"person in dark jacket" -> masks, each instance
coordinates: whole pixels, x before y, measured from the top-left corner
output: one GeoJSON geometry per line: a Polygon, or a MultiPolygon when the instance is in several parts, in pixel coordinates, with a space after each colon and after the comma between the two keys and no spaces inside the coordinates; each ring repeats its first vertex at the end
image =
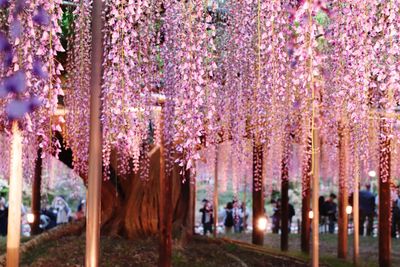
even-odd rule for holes
{"type": "Polygon", "coordinates": [[[337,210],[337,204],[334,202],[336,198],[336,195],[333,193],[331,193],[330,196],[325,202],[323,206],[325,206],[323,208],[326,213],[326,215],[328,218],[329,223],[328,230],[329,228],[329,233],[333,234],[335,230],[335,223],[337,220],[336,216],[337,210]]]}
{"type": "Polygon", "coordinates": [[[203,234],[206,235],[207,235],[208,232],[212,233],[213,229],[214,218],[213,217],[213,210],[209,201],[205,199],[203,201],[204,206],[200,210],[201,214],[202,212],[202,217],[201,221],[203,226],[203,234]]]}
{"type": "Polygon", "coordinates": [[[0,234],[1,236],[5,236],[7,235],[8,219],[8,208],[6,204],[6,201],[4,197],[0,197],[0,234]]]}
{"type": "Polygon", "coordinates": [[[289,220],[288,229],[290,234],[291,230],[292,220],[295,215],[295,210],[293,205],[289,203],[289,220]]]}
{"type": "Polygon", "coordinates": [[[360,229],[359,232],[361,236],[364,235],[364,224],[367,219],[367,235],[369,236],[372,234],[373,230],[373,225],[375,213],[375,197],[370,191],[370,184],[366,184],[365,189],[366,190],[361,190],[359,193],[359,215],[360,213],[359,221],[359,225],[360,229]]]}

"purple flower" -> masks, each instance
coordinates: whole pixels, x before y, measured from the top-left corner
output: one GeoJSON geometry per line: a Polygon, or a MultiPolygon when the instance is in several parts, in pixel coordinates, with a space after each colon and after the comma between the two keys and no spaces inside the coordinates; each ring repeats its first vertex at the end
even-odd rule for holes
{"type": "Polygon", "coordinates": [[[15,16],[22,12],[24,9],[26,5],[26,0],[17,0],[17,1],[14,8],[14,16],[15,16]]]}
{"type": "Polygon", "coordinates": [[[9,51],[7,51],[4,56],[4,67],[7,68],[11,66],[13,58],[13,54],[11,50],[9,51]]]}
{"type": "Polygon", "coordinates": [[[6,97],[8,94],[8,92],[5,87],[4,84],[1,84],[0,87],[0,98],[6,97]]]}
{"type": "Polygon", "coordinates": [[[0,8],[4,8],[8,6],[9,2],[8,0],[0,0],[0,8]]]}
{"type": "Polygon", "coordinates": [[[37,8],[37,12],[32,19],[33,19],[33,21],[39,25],[43,26],[47,26],[49,24],[50,20],[48,13],[44,10],[44,8],[40,6],[40,7],[37,8]]]}
{"type": "Polygon", "coordinates": [[[18,20],[13,20],[10,26],[10,31],[11,37],[15,39],[15,38],[19,38],[21,36],[23,28],[21,22],[18,20]]]}
{"type": "Polygon", "coordinates": [[[12,48],[6,36],[3,32],[0,32],[0,52],[6,52],[11,51],[12,48]]]}
{"type": "Polygon", "coordinates": [[[48,78],[48,74],[47,72],[43,70],[43,63],[39,60],[35,60],[33,63],[33,74],[39,78],[42,79],[46,79],[48,78]]]}
{"type": "Polygon", "coordinates": [[[19,71],[8,77],[4,80],[4,86],[7,91],[13,93],[21,93],[25,91],[26,87],[26,77],[24,72],[20,71],[19,71]]]}
{"type": "Polygon", "coordinates": [[[28,111],[29,113],[29,101],[14,100],[7,105],[5,110],[7,115],[10,120],[14,120],[22,118],[28,111]]]}
{"type": "Polygon", "coordinates": [[[42,105],[42,103],[38,97],[35,96],[31,98],[28,102],[29,106],[28,104],[29,112],[32,112],[38,108],[42,105]]]}

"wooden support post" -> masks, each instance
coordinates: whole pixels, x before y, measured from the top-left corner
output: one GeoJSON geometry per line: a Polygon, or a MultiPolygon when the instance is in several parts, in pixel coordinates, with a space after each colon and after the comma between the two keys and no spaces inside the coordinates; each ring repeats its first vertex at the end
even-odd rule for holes
{"type": "Polygon", "coordinates": [[[214,172],[214,181],[213,200],[213,215],[214,219],[213,228],[213,234],[214,238],[216,238],[218,233],[218,204],[219,206],[218,197],[218,166],[219,150],[219,146],[220,145],[216,144],[215,149],[215,153],[214,172]]]}
{"type": "Polygon", "coordinates": [[[312,228],[312,267],[319,267],[319,161],[320,149],[319,132],[317,127],[313,124],[312,131],[313,138],[312,141],[312,151],[313,149],[312,168],[313,177],[312,184],[312,207],[313,211],[312,228]]]}
{"type": "Polygon", "coordinates": [[[257,143],[256,140],[253,140],[253,187],[252,191],[253,205],[253,226],[252,239],[252,243],[258,245],[263,245],[264,241],[264,231],[259,229],[257,223],[259,219],[265,216],[264,210],[263,181],[262,182],[263,177],[262,173],[263,165],[263,149],[262,145],[257,143]]]}
{"type": "Polygon", "coordinates": [[[284,153],[281,164],[281,251],[287,251],[289,246],[289,207],[289,152],[290,154],[289,147],[290,139],[286,138],[284,145],[284,153]]]}
{"type": "Polygon", "coordinates": [[[189,227],[188,225],[189,231],[190,231],[189,236],[193,236],[193,235],[195,232],[195,220],[196,192],[196,181],[194,177],[192,178],[191,176],[190,181],[190,196],[189,215],[189,227]]]}
{"type": "Polygon", "coordinates": [[[160,150],[160,201],[159,205],[160,209],[160,235],[159,254],[159,258],[158,267],[172,267],[172,224],[173,218],[172,195],[172,174],[166,157],[170,152],[171,147],[166,145],[165,135],[165,131],[164,110],[161,111],[160,127],[162,134],[161,133],[160,150]]]}
{"type": "Polygon", "coordinates": [[[338,210],[338,245],[337,249],[338,257],[344,259],[347,257],[348,243],[348,216],[346,212],[346,208],[348,205],[348,188],[347,190],[348,172],[347,164],[348,162],[348,133],[345,128],[340,129],[339,138],[339,187],[338,210]]]}
{"type": "MultiPolygon", "coordinates": [[[[353,262],[354,266],[358,266],[359,264],[359,192],[360,184],[359,186],[360,176],[360,164],[358,155],[357,153],[355,161],[354,174],[354,181],[353,202],[353,224],[354,232],[353,230],[354,235],[353,244],[354,249],[353,258],[353,262]]],[[[358,151],[355,152],[358,153],[358,151]]]]}
{"type": "Polygon", "coordinates": [[[7,267],[14,267],[19,266],[19,252],[20,244],[21,222],[22,189],[22,180],[23,176],[22,163],[22,137],[17,120],[12,123],[11,155],[10,164],[9,191],[9,206],[7,240],[7,267]]]}
{"type": "Polygon", "coordinates": [[[244,184],[243,201],[243,231],[246,232],[247,226],[247,216],[246,218],[247,210],[247,184],[246,175],[244,178],[244,184]]]}
{"type": "Polygon", "coordinates": [[[307,138],[306,151],[305,160],[303,169],[302,174],[302,187],[303,185],[302,194],[302,210],[301,233],[301,248],[302,252],[309,254],[310,252],[310,239],[311,225],[311,221],[309,217],[311,196],[311,177],[310,175],[312,171],[312,155],[311,157],[312,149],[311,138],[307,138]]]}
{"type": "Polygon", "coordinates": [[[32,186],[32,200],[31,207],[32,213],[34,217],[34,221],[31,224],[31,233],[32,235],[36,235],[40,233],[40,221],[41,199],[41,195],[42,161],[42,148],[39,148],[37,152],[37,156],[35,164],[35,168],[32,186]]]}
{"type": "Polygon", "coordinates": [[[101,194],[102,172],[102,147],[101,116],[101,92],[102,70],[103,57],[102,18],[102,14],[103,0],[94,0],[92,12],[92,41],[91,70],[90,106],[90,130],[89,153],[88,184],[87,213],[86,236],[86,267],[99,267],[100,232],[101,220],[101,194]]]}
{"type": "Polygon", "coordinates": [[[391,163],[390,140],[388,136],[390,132],[390,122],[385,118],[381,118],[380,122],[379,153],[379,224],[378,228],[379,242],[379,266],[391,267],[391,163]]]}

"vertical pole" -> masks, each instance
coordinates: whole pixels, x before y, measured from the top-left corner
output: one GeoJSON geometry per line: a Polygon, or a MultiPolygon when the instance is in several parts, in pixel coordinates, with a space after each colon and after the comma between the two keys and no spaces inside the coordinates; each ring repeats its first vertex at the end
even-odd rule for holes
{"type": "Polygon", "coordinates": [[[159,260],[159,267],[172,267],[172,222],[173,218],[172,195],[172,173],[170,169],[172,167],[167,164],[167,160],[166,155],[170,153],[170,145],[166,146],[165,133],[165,122],[164,109],[161,112],[161,124],[160,128],[162,133],[161,135],[160,150],[160,207],[161,214],[160,221],[160,229],[159,260]]]}
{"type": "Polygon", "coordinates": [[[33,223],[31,225],[31,233],[32,235],[36,235],[40,233],[40,229],[39,227],[40,223],[41,195],[41,188],[42,166],[42,148],[39,148],[37,152],[37,158],[35,164],[35,169],[32,187],[32,199],[31,208],[34,219],[33,223]]]}
{"type": "Polygon", "coordinates": [[[291,141],[287,137],[284,144],[284,153],[281,164],[281,208],[282,209],[281,216],[281,251],[288,251],[289,233],[289,176],[289,142],[291,141]]]}
{"type": "Polygon", "coordinates": [[[309,254],[310,250],[310,238],[311,222],[309,216],[311,196],[311,178],[310,174],[312,170],[312,155],[311,157],[312,149],[311,139],[312,138],[308,137],[306,147],[306,161],[304,162],[305,166],[303,167],[302,176],[302,187],[303,185],[302,194],[302,210],[301,233],[301,248],[302,252],[309,254]]]}
{"type": "Polygon", "coordinates": [[[312,132],[313,137],[312,144],[313,142],[312,148],[313,152],[312,163],[312,171],[313,175],[312,186],[312,207],[313,211],[312,228],[312,267],[319,267],[319,201],[319,153],[320,155],[319,148],[319,137],[318,128],[313,123],[312,132]]]}
{"type": "Polygon", "coordinates": [[[19,266],[19,251],[20,243],[21,221],[22,184],[23,173],[22,168],[22,137],[17,120],[12,123],[11,157],[10,166],[9,189],[9,205],[8,224],[7,247],[7,267],[12,267],[19,266]]]}
{"type": "MultiPolygon", "coordinates": [[[[353,244],[354,248],[353,259],[354,266],[358,266],[359,264],[359,192],[360,168],[358,154],[357,155],[355,161],[354,177],[354,181],[353,202],[353,218],[354,232],[353,230],[354,235],[353,244]]],[[[357,150],[356,153],[358,153],[357,150]]]]}
{"type": "Polygon", "coordinates": [[[218,229],[217,230],[218,224],[218,204],[219,206],[218,197],[218,164],[219,150],[219,146],[220,145],[216,144],[215,149],[214,176],[214,181],[213,200],[213,210],[214,214],[213,215],[214,218],[213,233],[215,239],[217,237],[218,229]]]}
{"type": "Polygon", "coordinates": [[[378,233],[379,237],[379,266],[391,267],[391,259],[390,255],[391,251],[391,187],[390,189],[391,181],[391,162],[390,141],[389,137],[390,129],[388,118],[381,118],[380,123],[380,131],[379,144],[380,148],[379,153],[379,216],[379,229],[378,233]]]}
{"type": "Polygon", "coordinates": [[[348,204],[348,189],[347,191],[348,171],[347,165],[348,159],[347,153],[348,145],[348,134],[347,130],[343,127],[340,131],[339,136],[339,187],[338,212],[338,249],[337,247],[338,258],[343,258],[344,260],[347,256],[348,244],[348,216],[346,212],[346,208],[348,204]]]}
{"type": "Polygon", "coordinates": [[[264,241],[264,232],[258,228],[257,223],[259,219],[265,216],[264,212],[263,183],[262,179],[263,179],[262,171],[263,167],[263,148],[261,144],[257,144],[256,140],[254,138],[253,143],[253,187],[252,191],[253,205],[253,222],[252,243],[258,245],[263,245],[264,241]]]}
{"type": "Polygon", "coordinates": [[[247,184],[246,175],[244,178],[244,185],[243,202],[243,231],[245,232],[247,228],[247,220],[246,216],[247,210],[247,206],[246,201],[247,203],[247,184]]]}
{"type": "Polygon", "coordinates": [[[189,187],[190,195],[189,200],[190,202],[188,206],[189,206],[188,217],[188,234],[191,238],[195,232],[195,215],[196,195],[196,181],[194,176],[191,171],[190,174],[190,176],[188,180],[190,183],[189,187]]]}
{"type": "Polygon", "coordinates": [[[92,37],[91,74],[90,119],[90,131],[89,154],[88,185],[87,213],[86,236],[86,267],[95,267],[99,266],[100,225],[101,223],[101,193],[102,171],[102,140],[101,123],[100,119],[101,115],[101,89],[103,54],[102,25],[102,0],[94,0],[92,14],[92,37]]]}

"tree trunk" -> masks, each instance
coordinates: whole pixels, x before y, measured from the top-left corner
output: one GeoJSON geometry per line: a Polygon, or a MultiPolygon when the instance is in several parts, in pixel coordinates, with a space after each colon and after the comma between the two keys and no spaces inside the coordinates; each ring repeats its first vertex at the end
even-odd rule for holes
{"type": "Polygon", "coordinates": [[[379,238],[379,265],[387,267],[391,266],[391,213],[391,163],[390,140],[388,136],[390,131],[389,121],[385,118],[381,118],[380,123],[380,134],[379,141],[380,143],[379,158],[379,227],[378,232],[379,238]]]}
{"type": "Polygon", "coordinates": [[[289,156],[290,150],[290,138],[286,138],[284,145],[283,143],[284,149],[281,168],[281,210],[282,208],[281,217],[281,251],[288,251],[289,241],[289,184],[289,162],[290,154],[289,156]]]}
{"type": "Polygon", "coordinates": [[[348,192],[347,188],[348,174],[348,170],[347,166],[348,160],[348,131],[345,129],[341,129],[339,135],[339,188],[338,211],[338,258],[343,258],[344,260],[347,256],[348,244],[348,216],[346,212],[346,208],[348,205],[348,192]]]}
{"type": "Polygon", "coordinates": [[[283,251],[287,251],[288,249],[289,233],[289,198],[288,193],[289,187],[289,183],[288,179],[282,179],[281,184],[282,203],[281,224],[281,250],[283,251]]]}
{"type": "Polygon", "coordinates": [[[263,245],[264,241],[264,231],[259,229],[257,226],[258,219],[259,219],[265,216],[264,212],[263,183],[262,179],[263,179],[262,171],[263,169],[263,148],[261,144],[257,144],[255,139],[253,142],[253,193],[253,226],[252,239],[252,243],[258,245],[263,245]]]}
{"type": "Polygon", "coordinates": [[[35,164],[35,169],[32,186],[32,200],[31,207],[32,213],[34,217],[34,221],[31,224],[31,233],[32,235],[36,235],[40,233],[40,229],[39,225],[40,225],[41,193],[41,188],[42,166],[42,150],[40,147],[37,152],[37,158],[35,164]]]}
{"type": "Polygon", "coordinates": [[[161,134],[160,157],[160,171],[159,175],[160,179],[160,198],[159,205],[160,221],[159,225],[160,229],[159,256],[158,267],[172,267],[172,224],[173,218],[172,195],[172,172],[169,170],[167,162],[169,153],[172,153],[171,147],[166,144],[164,134],[164,122],[163,109],[161,112],[161,124],[160,126],[162,134],[161,134]]]}
{"type": "Polygon", "coordinates": [[[311,196],[311,189],[310,191],[311,183],[311,178],[310,174],[312,170],[312,159],[311,155],[312,151],[311,138],[308,137],[307,140],[305,156],[303,169],[302,174],[302,212],[301,235],[301,248],[302,252],[309,254],[310,250],[310,239],[311,221],[309,217],[311,196]]]}
{"type": "Polygon", "coordinates": [[[219,204],[218,199],[219,194],[218,193],[218,166],[219,150],[219,146],[217,143],[215,146],[215,153],[214,172],[214,181],[213,200],[213,209],[214,215],[213,213],[214,220],[213,227],[214,227],[213,231],[213,235],[216,239],[218,232],[218,208],[219,204]]]}

